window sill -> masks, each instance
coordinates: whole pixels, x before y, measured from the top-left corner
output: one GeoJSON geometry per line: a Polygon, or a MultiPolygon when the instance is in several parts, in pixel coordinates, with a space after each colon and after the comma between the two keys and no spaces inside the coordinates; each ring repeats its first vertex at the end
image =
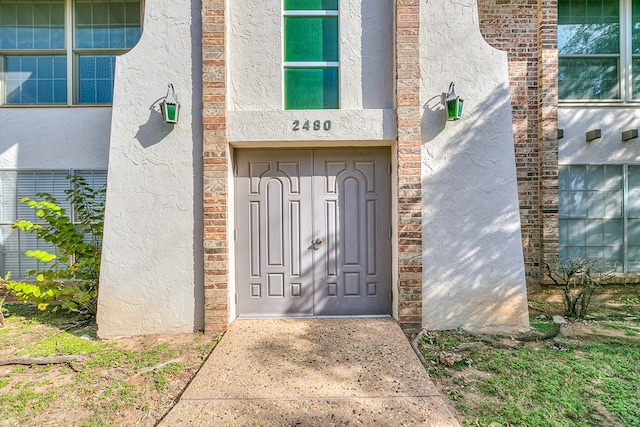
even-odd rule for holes
{"type": "Polygon", "coordinates": [[[628,101],[566,101],[558,100],[558,108],[635,108],[640,107],[640,100],[628,101]]]}
{"type": "Polygon", "coordinates": [[[21,109],[36,109],[45,108],[43,109],[60,108],[111,108],[113,104],[83,104],[77,105],[45,104],[0,104],[0,108],[4,108],[8,109],[12,108],[21,109]]]}

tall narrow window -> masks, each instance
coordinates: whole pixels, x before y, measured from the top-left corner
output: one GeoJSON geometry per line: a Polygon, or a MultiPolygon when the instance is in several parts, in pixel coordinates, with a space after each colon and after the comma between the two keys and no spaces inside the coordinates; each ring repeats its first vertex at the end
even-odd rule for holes
{"type": "Polygon", "coordinates": [[[285,109],[339,109],[339,47],[338,0],[284,0],[284,91],[285,109]]]}
{"type": "Polygon", "coordinates": [[[0,0],[0,104],[108,104],[112,100],[115,60],[115,56],[124,53],[133,47],[141,35],[141,0],[0,0]]]}

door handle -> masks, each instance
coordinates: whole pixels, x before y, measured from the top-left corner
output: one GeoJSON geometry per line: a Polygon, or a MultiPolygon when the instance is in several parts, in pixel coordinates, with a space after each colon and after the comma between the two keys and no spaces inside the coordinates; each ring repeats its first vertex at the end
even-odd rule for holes
{"type": "Polygon", "coordinates": [[[312,243],[315,245],[319,245],[323,243],[323,240],[320,238],[316,238],[314,242],[312,243]]]}

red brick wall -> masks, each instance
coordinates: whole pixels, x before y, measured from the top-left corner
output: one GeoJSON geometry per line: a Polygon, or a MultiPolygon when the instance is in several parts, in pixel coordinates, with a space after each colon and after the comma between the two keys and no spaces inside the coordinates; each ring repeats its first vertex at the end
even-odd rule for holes
{"type": "Polygon", "coordinates": [[[397,77],[396,94],[398,129],[398,222],[397,226],[398,252],[399,321],[405,330],[412,331],[421,328],[422,320],[422,204],[421,181],[421,108],[419,96],[420,82],[419,53],[419,33],[420,29],[419,12],[420,0],[396,0],[396,73],[397,77]]]}
{"type": "Polygon", "coordinates": [[[478,0],[478,7],[481,32],[489,44],[508,53],[513,122],[514,140],[526,274],[529,287],[536,287],[543,277],[541,269],[545,262],[553,262],[557,257],[558,239],[557,218],[557,62],[556,1],[534,0],[478,0]]]}
{"type": "MultiPolygon", "coordinates": [[[[556,0],[478,0],[480,27],[486,40],[495,47],[508,53],[513,117],[514,139],[527,281],[530,286],[538,284],[541,278],[541,265],[557,258],[557,68],[556,0]]],[[[226,329],[229,311],[229,246],[227,242],[228,212],[228,173],[229,149],[226,136],[225,3],[220,0],[202,2],[203,34],[204,221],[205,273],[205,323],[207,331],[221,331],[226,329]]],[[[399,321],[408,329],[420,328],[422,319],[422,238],[421,155],[419,53],[419,0],[396,0],[396,53],[398,133],[398,247],[399,321]]]]}
{"type": "Polygon", "coordinates": [[[202,33],[203,77],[203,136],[204,196],[204,250],[205,328],[206,332],[218,332],[226,330],[228,322],[229,308],[228,284],[229,280],[229,249],[227,232],[228,222],[228,167],[229,151],[226,134],[226,79],[225,38],[225,0],[208,1],[204,0],[202,4],[202,33]]]}

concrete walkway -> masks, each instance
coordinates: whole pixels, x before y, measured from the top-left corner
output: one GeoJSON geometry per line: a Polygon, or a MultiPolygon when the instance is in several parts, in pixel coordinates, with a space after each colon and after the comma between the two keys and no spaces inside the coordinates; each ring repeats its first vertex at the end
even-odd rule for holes
{"type": "Polygon", "coordinates": [[[346,426],[459,426],[431,381],[397,323],[389,318],[357,318],[353,319],[315,319],[235,320],[176,405],[159,425],[164,426],[346,426]]]}

